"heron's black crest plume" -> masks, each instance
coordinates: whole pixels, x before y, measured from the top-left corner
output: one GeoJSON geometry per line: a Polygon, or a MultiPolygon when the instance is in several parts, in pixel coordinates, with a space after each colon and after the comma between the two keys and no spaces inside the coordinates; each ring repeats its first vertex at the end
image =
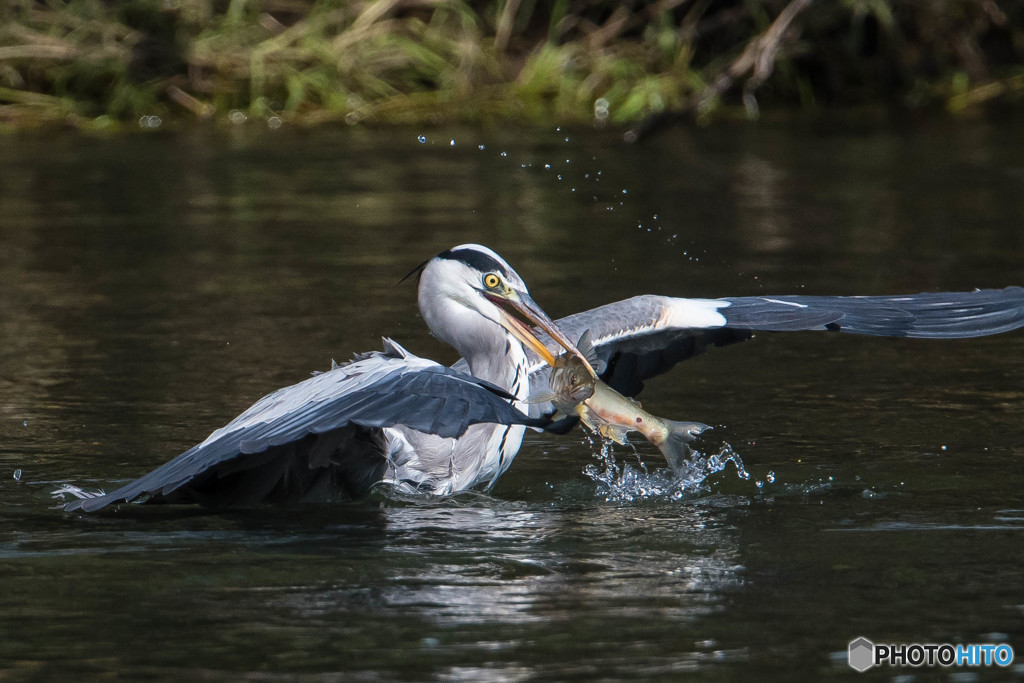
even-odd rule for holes
{"type": "Polygon", "coordinates": [[[424,261],[417,266],[405,276],[399,280],[397,284],[401,284],[415,274],[416,276],[416,284],[418,285],[420,279],[422,275],[424,269],[429,262],[429,259],[424,261]]]}
{"type": "Polygon", "coordinates": [[[505,264],[485,253],[476,249],[468,248],[456,248],[447,250],[438,254],[437,258],[453,260],[459,261],[483,273],[492,272],[500,272],[506,277],[511,276],[505,264]]]}

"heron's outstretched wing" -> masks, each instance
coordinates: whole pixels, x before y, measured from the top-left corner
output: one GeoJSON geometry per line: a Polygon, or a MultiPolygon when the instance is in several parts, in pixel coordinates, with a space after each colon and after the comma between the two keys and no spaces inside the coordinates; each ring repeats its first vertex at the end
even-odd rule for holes
{"type": "MultiPolygon", "coordinates": [[[[881,336],[944,339],[984,336],[1024,327],[1024,287],[1010,287],[999,290],[977,290],[970,292],[937,292],[897,296],[811,296],[795,295],[709,299],[686,299],[646,295],[635,297],[563,318],[555,322],[573,340],[589,328],[598,357],[608,364],[601,378],[625,395],[635,395],[643,388],[643,381],[708,348],[746,340],[756,331],[822,330],[881,336]]],[[[547,368],[539,359],[531,365],[531,381],[546,382],[547,368]]],[[[557,345],[545,337],[544,343],[557,353],[557,345]]]]}
{"type": "MultiPolygon", "coordinates": [[[[539,425],[543,422],[525,415],[508,402],[514,397],[496,386],[410,354],[390,340],[385,340],[385,352],[360,355],[356,360],[267,395],[201,443],[148,474],[111,493],[102,496],[73,501],[64,509],[92,511],[115,501],[132,500],[144,495],[166,496],[188,485],[192,499],[203,501],[199,480],[249,474],[244,490],[246,503],[264,500],[286,477],[299,478],[298,488],[305,489],[315,484],[311,471],[330,471],[338,485],[351,489],[366,488],[374,482],[373,472],[382,473],[386,463],[379,429],[399,425],[444,437],[459,437],[471,424],[488,423],[539,425]]],[[[228,486],[219,486],[217,503],[223,503],[228,486]]]]}

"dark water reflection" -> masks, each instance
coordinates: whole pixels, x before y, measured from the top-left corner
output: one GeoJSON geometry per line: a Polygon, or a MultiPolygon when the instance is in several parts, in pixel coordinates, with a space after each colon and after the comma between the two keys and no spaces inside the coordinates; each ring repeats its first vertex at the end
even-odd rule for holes
{"type": "MultiPolygon", "coordinates": [[[[0,666],[13,677],[119,674],[129,678],[329,677],[340,673],[382,678],[668,677],[694,671],[720,678],[784,673],[820,678],[847,674],[842,652],[852,637],[911,642],[1015,642],[1024,629],[1020,568],[1024,562],[1024,334],[946,344],[809,335],[770,335],[698,358],[648,387],[646,404],[660,414],[717,424],[708,448],[731,443],[751,471],[747,481],[728,468],[682,502],[655,497],[623,504],[581,473],[594,451],[581,437],[533,436],[494,492],[423,503],[381,498],[354,505],[215,514],[189,510],[137,510],[88,518],[52,511],[49,491],[67,482],[104,487],[143,472],[198,441],[264,393],[393,336],[413,351],[451,362],[455,354],[429,336],[415,312],[413,288],[395,282],[424,258],[454,244],[480,240],[504,254],[528,280],[535,298],[555,317],[632,294],[884,293],[1024,284],[1024,133],[1019,126],[976,123],[903,130],[794,125],[679,131],[631,148],[595,132],[426,131],[338,132],[208,133],[89,140],[70,135],[2,140],[0,161],[0,666]]],[[[658,466],[654,453],[618,451],[620,464],[658,466]]]]}

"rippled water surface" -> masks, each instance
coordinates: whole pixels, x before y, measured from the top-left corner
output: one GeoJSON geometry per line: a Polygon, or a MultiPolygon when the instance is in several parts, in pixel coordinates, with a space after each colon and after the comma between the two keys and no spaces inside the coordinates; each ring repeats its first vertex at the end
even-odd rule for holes
{"type": "Polygon", "coordinates": [[[912,128],[798,124],[677,130],[634,146],[595,131],[218,131],[90,139],[70,134],[4,139],[0,145],[0,665],[10,678],[121,676],[128,679],[391,679],[672,678],[686,672],[721,679],[845,677],[847,642],[862,635],[878,642],[1009,642],[1024,653],[1024,332],[968,341],[929,342],[808,333],[770,335],[705,354],[650,383],[642,398],[653,413],[715,425],[700,447],[731,462],[679,496],[646,443],[605,453],[582,433],[530,436],[513,466],[492,491],[430,501],[376,496],[361,503],[214,513],[190,508],[136,508],[89,516],[56,511],[49,492],[67,483],[103,489],[142,474],[205,437],[263,394],[393,337],[413,351],[452,363],[456,354],[431,337],[416,313],[414,287],[396,282],[425,258],[459,242],[485,242],[507,257],[554,318],[637,293],[701,296],[798,293],[881,294],[1024,284],[1024,130],[1017,124],[959,123],[912,128]]]}

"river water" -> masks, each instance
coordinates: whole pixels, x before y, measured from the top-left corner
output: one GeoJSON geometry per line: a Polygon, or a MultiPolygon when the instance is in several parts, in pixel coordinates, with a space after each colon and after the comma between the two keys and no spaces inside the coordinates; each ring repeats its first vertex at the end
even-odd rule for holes
{"type": "MultiPolygon", "coordinates": [[[[267,392],[393,338],[417,353],[452,363],[456,354],[429,335],[416,311],[414,286],[397,281],[427,257],[462,242],[484,242],[509,259],[553,318],[642,292],[701,297],[760,294],[887,294],[1024,284],[1024,129],[1017,122],[860,125],[834,121],[679,129],[631,146],[607,132],[587,130],[205,130],[91,138],[67,133],[0,139],[0,669],[11,679],[118,676],[153,680],[667,678],[693,672],[712,679],[853,677],[845,655],[848,641],[1024,644],[1024,331],[976,340],[932,342],[811,333],[769,334],[697,357],[647,385],[644,405],[656,414],[715,425],[700,447],[741,461],[684,488],[666,486],[658,455],[647,443],[603,454],[583,433],[529,436],[514,465],[492,491],[429,501],[377,496],[361,503],[221,512],[129,507],[94,516],[59,512],[50,492],[67,484],[109,490],[187,449],[267,392]]],[[[922,677],[930,671],[896,668],[884,674],[922,677]]]]}

